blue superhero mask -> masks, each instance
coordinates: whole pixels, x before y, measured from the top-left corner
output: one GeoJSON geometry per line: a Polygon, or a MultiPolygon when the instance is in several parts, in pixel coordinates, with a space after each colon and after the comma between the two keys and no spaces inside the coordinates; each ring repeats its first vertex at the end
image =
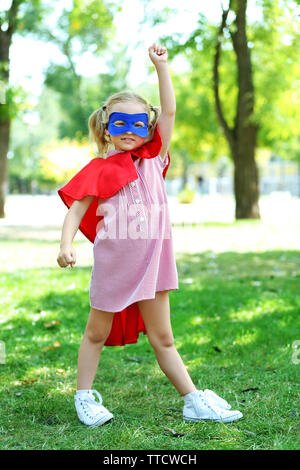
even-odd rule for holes
{"type": "Polygon", "coordinates": [[[122,134],[126,132],[131,132],[141,137],[147,137],[148,133],[148,113],[140,113],[132,114],[117,112],[113,112],[109,117],[108,130],[110,134],[114,136],[122,134]],[[116,125],[116,121],[118,124],[116,125]]]}

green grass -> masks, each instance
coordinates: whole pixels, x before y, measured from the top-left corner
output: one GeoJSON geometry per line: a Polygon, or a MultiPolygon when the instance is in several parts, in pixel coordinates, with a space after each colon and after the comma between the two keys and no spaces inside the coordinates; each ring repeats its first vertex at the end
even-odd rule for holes
{"type": "MultiPolygon", "coordinates": [[[[300,305],[300,251],[296,249],[255,250],[255,241],[249,232],[249,252],[244,239],[241,251],[201,250],[201,246],[193,253],[176,253],[180,290],[170,292],[171,318],[176,346],[197,388],[211,388],[244,413],[243,419],[233,423],[187,423],[182,420],[183,400],[158,366],[154,353],[145,335],[141,334],[138,343],[119,347],[104,347],[94,385],[102,395],[105,405],[116,417],[103,426],[91,429],[80,423],[75,412],[73,395],[76,389],[77,354],[89,311],[89,285],[91,266],[79,266],[74,270],[55,267],[56,259],[49,260],[50,267],[22,268],[22,259],[15,259],[16,253],[26,252],[26,257],[32,255],[33,261],[42,253],[44,257],[56,250],[55,242],[2,238],[1,250],[6,261],[13,260],[14,269],[2,267],[0,274],[0,338],[6,345],[6,364],[0,364],[0,449],[7,449],[237,449],[299,449],[299,378],[300,364],[293,362],[293,342],[300,339],[299,319],[300,305]],[[61,322],[48,328],[44,325],[54,320],[61,322]],[[181,437],[174,437],[169,429],[181,433],[181,437]],[[51,348],[57,341],[60,347],[51,348]]],[[[214,230],[220,240],[235,231],[237,236],[242,224],[214,225],[202,226],[202,241],[214,230]]],[[[83,242],[75,242],[78,254],[83,242]]]]}

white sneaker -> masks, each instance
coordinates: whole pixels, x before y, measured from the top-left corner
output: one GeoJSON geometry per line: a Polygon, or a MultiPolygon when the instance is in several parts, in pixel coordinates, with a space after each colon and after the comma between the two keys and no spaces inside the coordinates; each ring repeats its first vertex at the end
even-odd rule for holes
{"type": "Polygon", "coordinates": [[[185,398],[185,404],[183,408],[183,416],[184,420],[190,421],[194,421],[207,420],[221,422],[229,422],[234,421],[240,419],[243,415],[240,411],[236,410],[230,410],[223,408],[216,404],[216,402],[209,398],[209,394],[205,393],[200,390],[196,391],[185,398]]]}
{"type": "Polygon", "coordinates": [[[77,414],[80,421],[88,426],[92,427],[99,426],[103,424],[109,420],[113,418],[113,414],[108,411],[102,404],[102,398],[100,394],[97,390],[91,390],[81,394],[76,394],[74,397],[77,414]],[[99,402],[95,400],[94,394],[98,395],[99,402]]]}
{"type": "Polygon", "coordinates": [[[224,399],[219,396],[214,392],[212,390],[206,389],[205,388],[204,393],[207,398],[209,402],[211,401],[218,406],[218,407],[223,408],[228,410],[231,409],[231,405],[224,399]]]}

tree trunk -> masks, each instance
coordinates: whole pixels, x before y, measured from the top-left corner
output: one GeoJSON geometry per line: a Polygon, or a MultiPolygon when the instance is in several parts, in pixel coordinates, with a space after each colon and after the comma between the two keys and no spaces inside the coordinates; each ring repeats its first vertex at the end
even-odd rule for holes
{"type": "MultiPolygon", "coordinates": [[[[0,103],[0,218],[5,218],[5,213],[4,209],[5,203],[6,191],[8,175],[7,168],[7,155],[9,147],[10,127],[10,108],[9,110],[10,103],[5,101],[0,103]]],[[[3,19],[0,23],[0,82],[3,87],[4,85],[4,98],[5,96],[5,90],[9,83],[9,73],[10,69],[9,52],[13,34],[16,28],[17,17],[20,5],[23,0],[12,0],[11,6],[7,13],[7,18],[8,28],[5,30],[2,29],[3,19]]]]}
{"type": "Polygon", "coordinates": [[[243,145],[243,140],[233,149],[234,169],[234,191],[236,203],[235,214],[236,219],[251,218],[255,219],[260,218],[259,207],[258,203],[259,187],[258,169],[255,161],[253,149],[254,149],[254,145],[243,145]]]}
{"type": "Polygon", "coordinates": [[[9,81],[9,49],[11,41],[11,36],[6,32],[0,31],[0,80],[4,90],[1,103],[0,104],[0,218],[5,218],[5,212],[4,210],[6,193],[7,181],[7,157],[9,142],[10,124],[8,108],[9,104],[5,102],[5,90],[9,81]]]}
{"type": "Polygon", "coordinates": [[[259,186],[258,171],[255,159],[256,138],[258,129],[258,124],[253,120],[254,106],[254,91],[250,53],[247,42],[246,27],[246,14],[247,0],[230,0],[229,10],[223,11],[221,27],[219,29],[214,65],[214,87],[217,113],[225,135],[228,141],[234,166],[234,189],[236,204],[235,215],[237,219],[254,218],[260,218],[259,207],[258,203],[259,197],[259,186]],[[226,25],[228,14],[230,10],[234,12],[236,16],[233,26],[233,30],[229,30],[237,60],[238,76],[238,94],[237,107],[234,127],[230,128],[227,123],[223,114],[219,94],[219,67],[221,47],[221,43],[226,25]]]}

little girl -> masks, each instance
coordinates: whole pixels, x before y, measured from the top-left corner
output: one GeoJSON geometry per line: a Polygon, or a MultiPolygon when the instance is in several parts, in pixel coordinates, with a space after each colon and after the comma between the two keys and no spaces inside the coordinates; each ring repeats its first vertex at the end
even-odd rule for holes
{"type": "Polygon", "coordinates": [[[171,225],[164,179],[170,163],[169,148],[175,117],[176,105],[174,92],[168,68],[166,48],[155,43],[149,47],[149,56],[156,69],[158,77],[161,111],[133,92],[127,91],[114,94],[107,99],[104,105],[92,113],[89,119],[90,136],[96,142],[99,152],[104,158],[96,157],[57,192],[69,209],[63,224],[58,263],[61,267],[74,266],[77,257],[71,243],[78,229],[93,243],[94,262],[90,284],[90,312],[78,355],[78,377],[75,404],[79,420],[89,426],[100,426],[114,417],[103,405],[100,393],[92,387],[103,346],[123,345],[137,342],[139,333],[147,334],[149,342],[154,350],[159,366],[184,399],[183,418],[192,421],[207,420],[228,422],[240,419],[243,415],[238,411],[233,411],[228,403],[211,390],[198,390],[192,381],[175,346],[171,325],[168,290],[178,290],[178,277],[173,246],[171,225]],[[115,148],[107,150],[110,143],[115,148]]]}

